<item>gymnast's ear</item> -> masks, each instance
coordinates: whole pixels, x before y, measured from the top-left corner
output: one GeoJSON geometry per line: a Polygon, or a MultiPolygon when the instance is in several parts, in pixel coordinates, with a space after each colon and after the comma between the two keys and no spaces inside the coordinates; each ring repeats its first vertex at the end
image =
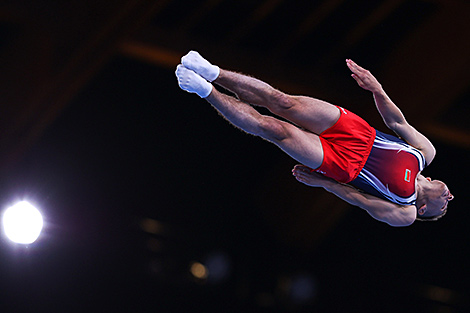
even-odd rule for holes
{"type": "Polygon", "coordinates": [[[421,215],[425,214],[425,213],[427,210],[427,206],[428,205],[424,204],[418,209],[418,214],[421,215]]]}

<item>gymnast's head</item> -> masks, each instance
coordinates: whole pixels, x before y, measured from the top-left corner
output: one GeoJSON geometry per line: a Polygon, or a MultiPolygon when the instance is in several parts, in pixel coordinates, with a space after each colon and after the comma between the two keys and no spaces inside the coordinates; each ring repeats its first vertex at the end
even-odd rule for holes
{"type": "Polygon", "coordinates": [[[454,199],[454,198],[446,184],[438,180],[433,180],[428,177],[418,182],[419,187],[418,199],[417,203],[418,207],[417,216],[416,220],[421,221],[435,221],[443,217],[447,212],[448,202],[454,199]]]}

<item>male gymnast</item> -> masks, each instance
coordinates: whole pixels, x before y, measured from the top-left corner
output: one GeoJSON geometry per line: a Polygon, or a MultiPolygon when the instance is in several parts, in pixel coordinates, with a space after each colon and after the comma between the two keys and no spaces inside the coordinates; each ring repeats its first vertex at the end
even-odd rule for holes
{"type": "Polygon", "coordinates": [[[373,218],[393,226],[409,226],[416,220],[434,221],[446,214],[448,203],[454,198],[444,182],[423,177],[420,172],[435,158],[436,151],[431,142],[407,122],[399,108],[391,101],[378,81],[370,72],[348,59],[346,63],[358,85],[373,94],[376,106],[385,123],[398,137],[386,134],[374,129],[360,117],[341,107],[310,97],[288,95],[255,78],[219,68],[205,59],[195,50],[182,57],[176,71],[179,87],[189,93],[195,93],[206,100],[233,125],[242,130],[271,142],[301,164],[295,165],[292,171],[298,181],[313,187],[321,187],[352,205],[365,209],[373,218]],[[273,117],[260,114],[252,105],[264,107],[274,114],[285,119],[291,123],[273,117]],[[238,98],[219,92],[211,83],[216,84],[234,93],[238,98]]]}

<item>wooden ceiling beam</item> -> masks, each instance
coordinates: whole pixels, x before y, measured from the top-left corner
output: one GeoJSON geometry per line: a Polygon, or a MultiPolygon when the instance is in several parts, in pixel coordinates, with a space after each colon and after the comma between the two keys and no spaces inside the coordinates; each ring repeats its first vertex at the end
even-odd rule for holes
{"type": "Polygon", "coordinates": [[[470,53],[469,31],[470,27],[470,2],[446,1],[441,3],[439,10],[430,18],[406,38],[390,55],[384,67],[382,82],[394,100],[402,106],[405,113],[414,121],[435,119],[468,89],[470,85],[468,74],[470,70],[470,62],[468,57],[470,53]]]}
{"type": "Polygon", "coordinates": [[[237,27],[227,36],[227,45],[232,46],[239,42],[249,31],[255,27],[270,15],[284,0],[266,0],[260,5],[251,13],[247,19],[241,20],[237,27]]]}
{"type": "Polygon", "coordinates": [[[344,55],[346,51],[360,42],[382,22],[405,2],[405,0],[388,0],[380,3],[375,10],[370,13],[368,17],[353,27],[351,29],[343,38],[343,40],[338,42],[331,52],[327,54],[323,60],[319,63],[328,66],[344,55]]]}
{"type": "Polygon", "coordinates": [[[313,31],[329,16],[345,1],[343,0],[329,0],[327,1],[323,1],[322,4],[316,7],[312,11],[298,26],[294,33],[289,36],[283,40],[281,42],[272,53],[272,58],[282,58],[286,54],[303,38],[313,31]]]}
{"type": "Polygon", "coordinates": [[[220,5],[224,0],[207,0],[195,9],[195,10],[188,18],[183,24],[178,27],[178,31],[180,35],[185,34],[193,28],[203,19],[220,5]]]}
{"type": "Polygon", "coordinates": [[[62,11],[61,19],[65,22],[61,26],[49,29],[50,25],[40,24],[35,26],[34,22],[26,27],[27,33],[21,35],[22,39],[11,48],[14,52],[20,50],[20,54],[10,55],[9,64],[24,64],[24,62],[33,62],[35,70],[38,64],[43,64],[41,68],[35,71],[41,75],[23,77],[24,73],[15,71],[2,71],[1,80],[6,82],[4,86],[12,85],[7,94],[2,94],[0,100],[9,106],[1,108],[4,119],[10,122],[2,127],[2,135],[0,139],[0,146],[2,153],[0,160],[0,170],[5,170],[17,161],[20,157],[56,118],[79,91],[99,70],[115,52],[117,44],[129,35],[140,25],[148,20],[159,6],[158,2],[147,0],[136,0],[115,2],[113,7],[106,12],[106,16],[94,21],[94,27],[89,27],[85,38],[80,41],[69,40],[71,54],[67,55],[61,55],[62,59],[57,57],[59,49],[63,49],[54,41],[47,41],[47,38],[61,38],[77,27],[76,23],[80,14],[88,15],[88,10],[78,11],[62,11]],[[31,51],[47,51],[41,54],[37,53],[31,57],[31,51]],[[67,14],[76,15],[67,22],[67,14]],[[22,80],[22,84],[14,83],[22,80]],[[52,63],[52,56],[56,56],[52,63]],[[38,40],[29,40],[33,38],[38,40]]]}

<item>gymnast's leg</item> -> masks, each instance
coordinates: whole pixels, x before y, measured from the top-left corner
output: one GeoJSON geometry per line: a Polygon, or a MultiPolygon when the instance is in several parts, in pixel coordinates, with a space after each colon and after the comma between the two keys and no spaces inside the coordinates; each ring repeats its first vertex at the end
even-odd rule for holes
{"type": "Polygon", "coordinates": [[[193,71],[179,64],[176,73],[180,87],[188,92],[197,93],[200,97],[204,98],[223,116],[232,124],[238,128],[246,132],[263,138],[275,144],[294,159],[303,164],[312,168],[316,168],[321,165],[323,158],[323,152],[320,140],[317,135],[299,128],[289,123],[277,119],[270,116],[266,116],[261,114],[248,104],[218,91],[208,82],[193,71]]]}
{"type": "Polygon", "coordinates": [[[241,74],[221,69],[211,64],[196,52],[192,51],[182,58],[182,63],[185,67],[193,70],[204,78],[217,84],[235,93],[241,101],[251,104],[268,108],[271,112],[286,119],[299,126],[318,135],[333,125],[339,119],[340,111],[336,106],[321,100],[309,97],[288,95],[255,78],[241,74]]]}

